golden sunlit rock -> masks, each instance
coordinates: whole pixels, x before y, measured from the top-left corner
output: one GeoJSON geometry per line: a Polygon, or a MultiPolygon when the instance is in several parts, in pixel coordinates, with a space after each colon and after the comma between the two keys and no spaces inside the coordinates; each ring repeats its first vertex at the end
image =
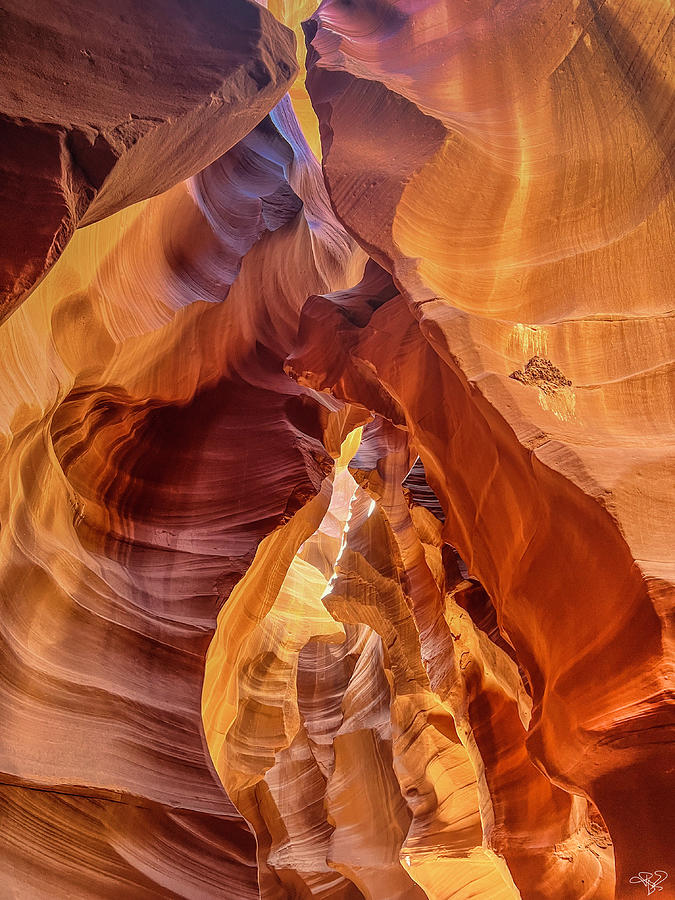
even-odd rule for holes
{"type": "Polygon", "coordinates": [[[514,0],[292,0],[75,4],[37,2],[0,11],[2,251],[0,255],[0,898],[225,898],[235,900],[608,900],[673,895],[672,670],[674,435],[672,9],[657,0],[514,0]]]}
{"type": "Polygon", "coordinates": [[[0,317],[5,318],[57,260],[76,228],[95,222],[137,201],[157,195],[211,163],[256,126],[282,96],[294,77],[293,37],[253,0],[223,0],[217,4],[195,3],[189,8],[171,0],[156,0],[103,2],[56,0],[28,4],[10,0],[1,11],[0,96],[0,212],[4,225],[0,265],[0,317]]]}
{"type": "Polygon", "coordinates": [[[306,69],[305,60],[306,54],[302,22],[308,20],[317,7],[317,0],[268,0],[262,5],[267,7],[279,21],[293,29],[296,39],[299,75],[288,90],[294,110],[310,148],[317,158],[321,160],[321,147],[318,122],[312,107],[310,98],[305,85],[306,69]]]}

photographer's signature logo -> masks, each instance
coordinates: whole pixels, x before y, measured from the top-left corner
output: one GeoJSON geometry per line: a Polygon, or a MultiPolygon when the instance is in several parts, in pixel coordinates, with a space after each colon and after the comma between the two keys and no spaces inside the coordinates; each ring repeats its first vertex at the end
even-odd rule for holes
{"type": "Polygon", "coordinates": [[[647,895],[651,895],[656,891],[663,891],[662,883],[667,879],[668,875],[665,871],[659,870],[652,872],[641,872],[630,878],[630,883],[636,884],[641,883],[647,888],[647,895]]]}

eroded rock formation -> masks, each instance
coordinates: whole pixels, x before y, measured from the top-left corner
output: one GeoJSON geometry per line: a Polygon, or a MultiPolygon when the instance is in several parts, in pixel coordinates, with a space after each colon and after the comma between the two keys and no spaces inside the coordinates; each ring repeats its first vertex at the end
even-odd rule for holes
{"type": "Polygon", "coordinates": [[[2,763],[4,790],[2,892],[108,897],[124,884],[130,895],[256,896],[255,844],[220,786],[202,737],[200,714],[203,665],[219,606],[250,563],[259,540],[303,507],[331,470],[330,448],[338,452],[346,421],[339,404],[298,387],[282,369],[308,287],[323,290],[349,285],[363,268],[364,255],[330,216],[317,166],[296,157],[292,114],[284,103],[239,145],[191,181],[77,234],[51,274],[5,324],[1,333],[4,376],[1,532],[3,578],[2,763]],[[272,446],[274,467],[266,463],[272,446]]]}
{"type": "Polygon", "coordinates": [[[0,11],[0,217],[4,223],[0,268],[0,317],[10,313],[56,261],[77,227],[96,222],[134,203],[160,193],[209,165],[249,132],[284,94],[296,71],[292,37],[268,12],[250,0],[232,0],[184,5],[172,0],[146,0],[141,4],[125,0],[108,3],[60,1],[45,3],[8,2],[0,11]]]}
{"type": "MultiPolygon", "coordinates": [[[[672,138],[671,17],[660,4],[577,5],[519,4],[485,9],[429,4],[421,20],[413,3],[382,4],[375,15],[368,5],[325,2],[306,27],[311,42],[308,86],[322,127],[326,181],[337,213],[353,234],[392,274],[402,295],[376,311],[364,327],[330,298],[309,350],[315,385],[340,385],[349,399],[373,398],[372,372],[407,425],[446,513],[446,534],[484,585],[497,609],[498,621],[532,680],[534,707],[527,743],[530,756],[561,786],[594,798],[611,832],[622,884],[648,857],[668,858],[669,831],[654,811],[668,793],[672,584],[672,443],[672,255],[672,138]],[[320,333],[331,334],[347,331],[343,357],[331,371],[315,357],[320,333]],[[545,359],[532,385],[507,378],[535,357],[545,359]],[[409,68],[401,64],[412,34],[418,37],[409,68]],[[369,116],[372,127],[360,132],[356,123],[369,116]]],[[[306,334],[318,323],[310,301],[306,334]]]]}
{"type": "Polygon", "coordinates": [[[6,143],[0,152],[7,220],[0,333],[0,710],[0,895],[9,897],[364,898],[368,900],[607,900],[638,897],[674,884],[672,774],[672,306],[672,14],[659,2],[483,2],[332,0],[174,4],[161,0],[138,6],[8,8],[2,15],[6,143]],[[28,39],[37,49],[31,66],[15,65],[28,39]]]}

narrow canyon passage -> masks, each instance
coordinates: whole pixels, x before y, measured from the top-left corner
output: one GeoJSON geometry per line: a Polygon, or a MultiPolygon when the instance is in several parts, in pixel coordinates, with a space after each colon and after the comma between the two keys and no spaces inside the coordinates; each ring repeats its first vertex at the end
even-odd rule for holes
{"type": "Polygon", "coordinates": [[[660,0],[322,0],[189,0],[12,3],[0,15],[0,560],[0,898],[252,900],[616,900],[675,896],[672,667],[674,447],[673,14],[660,0]]]}

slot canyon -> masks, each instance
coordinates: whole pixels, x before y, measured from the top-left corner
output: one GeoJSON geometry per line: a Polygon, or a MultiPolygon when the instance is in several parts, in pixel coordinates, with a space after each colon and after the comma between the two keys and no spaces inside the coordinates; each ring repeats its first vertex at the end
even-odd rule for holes
{"type": "Polygon", "coordinates": [[[0,15],[0,900],[157,900],[631,900],[675,897],[674,672],[675,523],[675,94],[673,5],[664,0],[149,0],[5,0],[0,15]]]}

